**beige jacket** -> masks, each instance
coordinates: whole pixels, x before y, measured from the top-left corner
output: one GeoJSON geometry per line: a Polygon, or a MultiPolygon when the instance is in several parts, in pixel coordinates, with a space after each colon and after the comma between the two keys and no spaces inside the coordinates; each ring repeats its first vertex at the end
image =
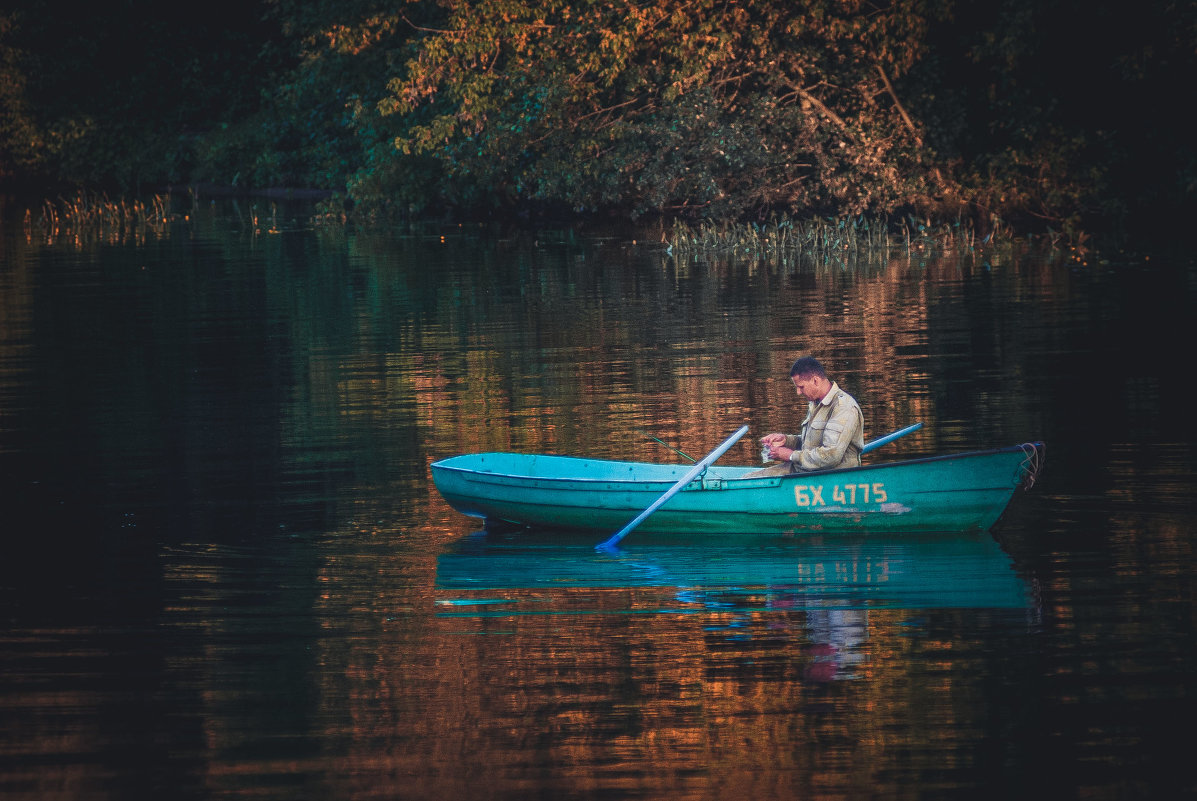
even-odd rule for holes
{"type": "Polygon", "coordinates": [[[792,469],[796,471],[810,471],[860,466],[863,446],[863,416],[857,401],[834,382],[825,397],[818,403],[810,402],[800,435],[786,435],[785,447],[795,450],[791,457],[792,469]]]}

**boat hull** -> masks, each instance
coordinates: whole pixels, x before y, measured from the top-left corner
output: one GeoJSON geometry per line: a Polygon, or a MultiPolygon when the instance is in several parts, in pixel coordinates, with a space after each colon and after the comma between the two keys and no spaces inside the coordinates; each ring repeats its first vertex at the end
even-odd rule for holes
{"type": "MultiPolygon", "coordinates": [[[[779,477],[747,478],[754,468],[713,465],[639,525],[639,531],[665,533],[724,533],[951,532],[988,530],[998,521],[1018,487],[1033,481],[1043,459],[1043,443],[1028,443],[1021,446],[779,477]]],[[[608,532],[620,529],[685,475],[690,466],[600,460],[561,456],[503,453],[461,455],[431,464],[434,485],[451,506],[466,515],[519,525],[608,532]]]]}

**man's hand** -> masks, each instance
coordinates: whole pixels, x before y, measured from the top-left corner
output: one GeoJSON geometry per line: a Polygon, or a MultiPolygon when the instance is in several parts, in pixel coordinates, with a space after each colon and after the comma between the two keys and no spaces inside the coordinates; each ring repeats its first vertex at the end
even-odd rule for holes
{"type": "Polygon", "coordinates": [[[783,461],[788,461],[793,451],[784,447],[786,438],[784,434],[778,433],[772,433],[760,439],[763,449],[767,451],[768,459],[783,461]]]}

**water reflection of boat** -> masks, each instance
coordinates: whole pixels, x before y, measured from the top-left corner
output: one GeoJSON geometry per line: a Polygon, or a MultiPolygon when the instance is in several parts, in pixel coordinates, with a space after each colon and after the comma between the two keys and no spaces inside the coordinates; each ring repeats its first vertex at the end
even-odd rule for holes
{"type": "MultiPolygon", "coordinates": [[[[921,532],[985,531],[996,523],[1017,488],[1033,481],[1042,459],[1043,443],[1029,443],[1019,446],[780,477],[748,478],[749,467],[711,466],[641,523],[638,531],[732,533],[921,532]]],[[[512,453],[483,453],[458,456],[432,463],[431,472],[437,489],[454,508],[467,515],[533,527],[581,529],[611,533],[622,527],[688,474],[690,466],[512,453]]]]}
{"type": "Polygon", "coordinates": [[[847,535],[815,538],[762,537],[730,545],[696,548],[688,540],[667,536],[638,536],[634,550],[610,553],[595,550],[592,541],[560,533],[546,533],[544,537],[479,533],[464,539],[438,558],[436,583],[444,605],[482,603],[488,590],[498,598],[512,600],[507,590],[542,590],[576,588],[666,588],[674,595],[761,597],[772,609],[788,603],[803,607],[868,608],[1029,608],[1033,605],[1028,583],[1015,572],[1011,559],[989,534],[873,536],[847,535]]]}

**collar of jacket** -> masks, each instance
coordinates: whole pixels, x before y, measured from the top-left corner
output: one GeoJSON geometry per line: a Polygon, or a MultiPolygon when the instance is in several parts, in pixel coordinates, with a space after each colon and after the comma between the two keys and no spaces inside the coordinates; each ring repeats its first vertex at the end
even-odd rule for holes
{"type": "Polygon", "coordinates": [[[820,405],[829,406],[833,403],[835,398],[841,390],[839,388],[837,382],[832,382],[831,386],[828,391],[818,403],[820,405]]]}

